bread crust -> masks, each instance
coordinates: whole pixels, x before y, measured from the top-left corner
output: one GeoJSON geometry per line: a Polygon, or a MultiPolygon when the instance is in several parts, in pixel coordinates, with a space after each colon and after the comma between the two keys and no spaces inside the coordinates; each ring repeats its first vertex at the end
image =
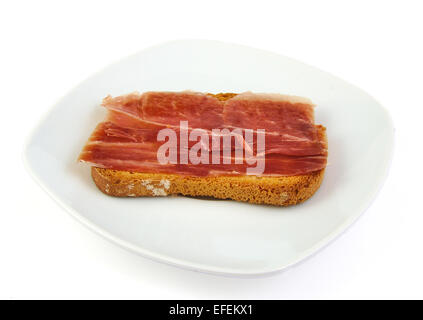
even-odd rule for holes
{"type": "MultiPolygon", "coordinates": [[[[96,186],[105,194],[118,197],[142,197],[179,195],[197,197],[210,197],[218,199],[227,199],[258,204],[265,204],[279,206],[287,206],[301,203],[310,198],[319,188],[323,180],[325,168],[308,174],[293,176],[215,176],[197,177],[172,174],[131,172],[92,167],[91,174],[96,186]]],[[[223,101],[238,95],[233,93],[209,94],[223,101]]],[[[317,124],[319,134],[327,146],[326,128],[317,124]]]]}

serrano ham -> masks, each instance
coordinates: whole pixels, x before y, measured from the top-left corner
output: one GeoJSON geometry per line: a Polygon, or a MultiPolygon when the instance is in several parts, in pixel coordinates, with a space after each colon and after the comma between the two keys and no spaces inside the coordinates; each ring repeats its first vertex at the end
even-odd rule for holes
{"type": "Polygon", "coordinates": [[[263,176],[288,176],[306,174],[325,168],[327,159],[327,154],[325,137],[321,133],[324,128],[314,124],[314,109],[310,101],[301,98],[278,95],[243,93],[223,100],[213,95],[186,91],[188,92],[147,92],[143,94],[135,93],[117,97],[106,97],[102,105],[108,109],[107,119],[97,126],[81,153],[79,159],[96,167],[127,171],[159,173],[169,173],[194,176],[231,175],[245,175],[249,166],[248,161],[239,161],[239,148],[248,150],[255,156],[263,156],[264,166],[263,176]],[[177,160],[200,141],[182,140],[181,123],[186,123],[186,136],[189,137],[193,131],[200,129],[209,136],[204,148],[207,160],[197,164],[180,162],[163,164],[158,161],[157,151],[164,142],[157,139],[160,131],[164,129],[173,129],[179,138],[177,142],[177,160]],[[228,132],[233,142],[229,151],[222,148],[221,142],[219,151],[213,143],[213,136],[222,139],[228,132]],[[248,130],[254,134],[260,132],[264,134],[265,148],[259,150],[258,137],[250,142],[243,133],[248,130]],[[220,161],[213,163],[213,154],[216,150],[220,152],[214,154],[220,161]]]}

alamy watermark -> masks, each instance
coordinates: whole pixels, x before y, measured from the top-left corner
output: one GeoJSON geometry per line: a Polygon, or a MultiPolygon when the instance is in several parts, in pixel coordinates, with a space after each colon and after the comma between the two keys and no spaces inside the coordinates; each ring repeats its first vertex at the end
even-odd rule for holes
{"type": "Polygon", "coordinates": [[[160,164],[190,164],[194,165],[203,164],[218,164],[229,165],[233,163],[240,165],[246,163],[247,166],[246,171],[246,175],[259,175],[263,173],[265,168],[265,129],[259,129],[256,130],[236,128],[229,130],[228,128],[207,130],[197,128],[193,129],[189,127],[188,121],[180,121],[180,127],[176,130],[168,128],[160,130],[157,136],[157,141],[164,142],[159,148],[157,152],[157,158],[160,164]]]}

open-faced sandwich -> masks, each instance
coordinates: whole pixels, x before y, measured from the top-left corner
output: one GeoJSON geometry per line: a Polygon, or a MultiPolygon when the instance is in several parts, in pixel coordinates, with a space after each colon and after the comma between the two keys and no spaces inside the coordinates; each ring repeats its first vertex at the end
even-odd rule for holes
{"type": "Polygon", "coordinates": [[[300,203],[312,196],[321,184],[327,161],[327,140],[324,126],[314,124],[314,106],[308,99],[277,94],[231,93],[212,94],[185,91],[181,92],[156,92],[134,93],[116,97],[106,96],[102,104],[108,111],[106,119],[97,126],[79,156],[79,160],[92,166],[92,178],[99,189],[110,196],[127,197],[182,195],[198,197],[209,197],[283,206],[300,203]]]}

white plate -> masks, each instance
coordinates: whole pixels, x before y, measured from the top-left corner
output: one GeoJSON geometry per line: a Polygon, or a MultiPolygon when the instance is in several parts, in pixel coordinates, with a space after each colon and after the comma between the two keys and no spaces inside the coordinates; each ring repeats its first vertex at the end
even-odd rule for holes
{"type": "Polygon", "coordinates": [[[191,269],[224,274],[252,275],[277,271],[298,262],[321,248],[347,228],[369,206],[387,175],[393,147],[393,126],[387,111],[365,92],[325,72],[280,55],[243,46],[212,41],[187,40],[170,42],[150,48],[117,62],[86,80],[60,100],[38,126],[25,147],[24,159],[31,174],[51,196],[81,222],[106,238],[146,257],[191,269]],[[326,125],[329,143],[329,162],[323,184],[316,194],[303,204],[287,208],[254,205],[230,201],[202,200],[181,197],[163,198],[115,198],[106,196],[98,190],[92,181],[88,167],[76,161],[78,154],[95,126],[105,115],[99,103],[106,94],[118,95],[137,90],[182,90],[186,89],[207,92],[276,92],[310,97],[316,105],[316,123],[326,125]]]}

